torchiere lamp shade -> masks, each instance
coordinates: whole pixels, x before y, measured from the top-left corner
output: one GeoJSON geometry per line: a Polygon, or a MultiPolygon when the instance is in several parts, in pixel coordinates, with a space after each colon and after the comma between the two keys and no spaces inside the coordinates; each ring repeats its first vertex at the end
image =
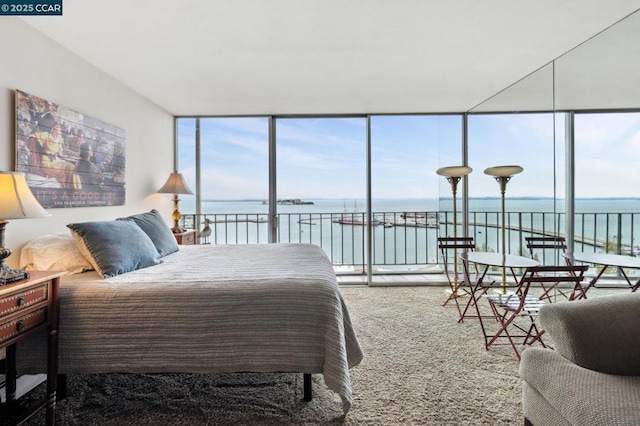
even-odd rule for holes
{"type": "Polygon", "coordinates": [[[495,177],[510,177],[523,171],[523,169],[521,166],[513,165],[506,165],[504,166],[500,166],[490,167],[485,169],[484,173],[495,177]]]}
{"type": "Polygon", "coordinates": [[[467,166],[449,166],[440,168],[435,172],[439,175],[446,177],[463,177],[467,175],[472,172],[472,168],[467,166]]]}

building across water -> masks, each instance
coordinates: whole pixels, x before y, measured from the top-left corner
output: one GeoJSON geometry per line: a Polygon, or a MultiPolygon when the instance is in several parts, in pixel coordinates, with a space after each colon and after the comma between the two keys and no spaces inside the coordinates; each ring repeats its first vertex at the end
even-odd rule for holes
{"type": "MultiPolygon", "coordinates": [[[[315,203],[311,201],[304,201],[300,199],[296,198],[288,198],[284,199],[278,199],[277,202],[278,205],[314,205],[315,203]]],[[[267,205],[269,201],[265,200],[261,203],[264,205],[267,205]]]]}

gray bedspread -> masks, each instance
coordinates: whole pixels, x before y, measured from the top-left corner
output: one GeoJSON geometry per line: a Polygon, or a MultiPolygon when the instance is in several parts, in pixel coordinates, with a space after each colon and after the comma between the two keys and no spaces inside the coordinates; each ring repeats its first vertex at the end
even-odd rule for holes
{"type": "MultiPolygon", "coordinates": [[[[341,396],[345,413],[350,409],[352,398],[349,369],[360,362],[363,355],[337,284],[333,269],[325,253],[317,246],[305,244],[271,244],[267,245],[209,245],[181,246],[178,252],[164,257],[162,264],[102,280],[94,271],[63,277],[60,294],[59,373],[179,373],[273,372],[322,373],[327,386],[341,396]]],[[[32,355],[35,347],[21,347],[17,359],[32,355]]],[[[30,339],[32,346],[43,339],[30,339]]]]}

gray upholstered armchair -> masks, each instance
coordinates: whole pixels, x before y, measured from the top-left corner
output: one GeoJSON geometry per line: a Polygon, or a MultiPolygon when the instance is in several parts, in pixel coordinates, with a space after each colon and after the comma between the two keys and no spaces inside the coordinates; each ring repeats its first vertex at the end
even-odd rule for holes
{"type": "Polygon", "coordinates": [[[540,325],[545,331],[545,341],[551,344],[555,349],[532,347],[523,352],[520,368],[520,375],[523,381],[523,409],[525,417],[525,425],[545,426],[562,425],[640,425],[640,293],[625,293],[584,300],[545,305],[540,311],[538,319],[540,325]]]}

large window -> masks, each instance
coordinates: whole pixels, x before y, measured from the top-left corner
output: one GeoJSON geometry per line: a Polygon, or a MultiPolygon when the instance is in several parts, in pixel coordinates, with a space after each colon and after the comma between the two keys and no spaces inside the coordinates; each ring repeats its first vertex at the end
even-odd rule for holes
{"type": "Polygon", "coordinates": [[[558,141],[554,126],[561,126],[561,116],[554,117],[553,113],[534,114],[486,114],[469,116],[468,148],[469,164],[474,170],[469,176],[469,190],[470,234],[475,237],[476,243],[481,249],[491,251],[502,251],[500,233],[501,195],[499,185],[493,177],[484,173],[486,168],[504,165],[517,165],[523,167],[523,172],[512,177],[507,185],[505,195],[506,225],[509,230],[506,242],[506,252],[526,255],[524,237],[529,233],[555,234],[561,232],[563,226],[561,213],[564,209],[564,141],[558,141]]]}
{"type": "Polygon", "coordinates": [[[201,229],[206,219],[213,221],[210,243],[267,243],[271,229],[275,229],[275,242],[315,243],[324,248],[336,268],[342,271],[360,273],[370,266],[379,272],[418,270],[439,263],[436,242],[439,231],[439,207],[441,180],[435,171],[443,161],[462,162],[462,115],[379,115],[370,117],[242,118],[178,118],[178,167],[198,193],[197,197],[183,197],[182,210],[186,220],[193,218],[188,225],[201,229]],[[276,216],[270,217],[270,207],[275,207],[276,216]],[[270,157],[275,160],[270,174],[270,157]],[[269,199],[269,194],[276,194],[275,199],[269,199]],[[270,134],[269,121],[274,123],[270,134]],[[271,133],[276,138],[269,143],[271,133]]]}
{"type": "Polygon", "coordinates": [[[374,242],[373,262],[379,269],[400,270],[421,269],[438,261],[437,238],[439,231],[439,221],[440,178],[435,172],[442,161],[454,161],[456,165],[461,164],[462,131],[461,133],[461,115],[382,115],[371,117],[371,181],[372,207],[377,225],[372,233],[374,242]],[[449,158],[452,152],[456,153],[454,158],[449,158]]]}
{"type": "Polygon", "coordinates": [[[202,229],[205,217],[211,220],[212,234],[206,242],[227,244],[246,243],[264,243],[268,241],[267,201],[269,197],[268,119],[263,117],[253,118],[220,118],[178,119],[178,165],[192,189],[198,191],[199,206],[193,196],[182,196],[181,209],[183,213],[202,213],[193,222],[193,226],[202,229]]]}
{"type": "Polygon", "coordinates": [[[573,223],[575,249],[634,254],[640,253],[637,196],[632,190],[638,185],[634,165],[639,162],[640,113],[546,113],[443,115],[377,115],[357,117],[306,117],[178,118],[178,167],[198,196],[182,196],[181,209],[188,227],[202,228],[206,219],[212,221],[211,243],[225,244],[283,242],[320,244],[338,270],[346,273],[426,271],[440,262],[436,237],[451,234],[452,205],[450,184],[435,172],[440,167],[467,164],[474,169],[458,192],[458,215],[459,231],[474,237],[478,250],[501,251],[501,191],[495,179],[483,172],[487,167],[516,164],[525,170],[511,178],[506,188],[506,252],[528,256],[524,239],[531,235],[564,235],[573,223]],[[576,213],[568,219],[565,214],[574,204],[576,213]],[[572,203],[566,205],[565,192],[569,190],[572,203]]]}
{"type": "Polygon", "coordinates": [[[365,266],[365,238],[364,225],[366,206],[366,150],[367,134],[366,117],[347,118],[277,118],[276,123],[276,158],[278,230],[278,242],[305,242],[321,245],[329,255],[335,265],[349,272],[365,266]]]}
{"type": "Polygon", "coordinates": [[[603,251],[636,255],[640,254],[640,204],[637,190],[640,186],[640,175],[636,172],[640,167],[640,113],[575,113],[575,222],[576,250],[587,251],[603,251]]]}

